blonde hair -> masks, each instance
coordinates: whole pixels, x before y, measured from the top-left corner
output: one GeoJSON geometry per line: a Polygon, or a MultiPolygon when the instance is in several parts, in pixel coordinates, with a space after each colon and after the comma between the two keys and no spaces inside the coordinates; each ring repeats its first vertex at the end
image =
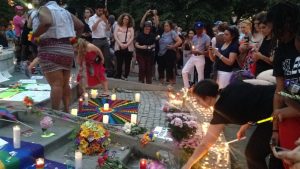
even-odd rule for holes
{"type": "Polygon", "coordinates": [[[87,51],[87,47],[88,43],[85,39],[79,38],[75,47],[79,48],[78,49],[78,53],[77,57],[78,56],[77,60],[79,64],[82,63],[83,60],[85,56],[87,51]]]}
{"type": "Polygon", "coordinates": [[[249,26],[250,29],[252,29],[252,22],[250,20],[246,19],[247,20],[244,20],[240,23],[243,24],[247,24],[245,25],[249,26]]]}

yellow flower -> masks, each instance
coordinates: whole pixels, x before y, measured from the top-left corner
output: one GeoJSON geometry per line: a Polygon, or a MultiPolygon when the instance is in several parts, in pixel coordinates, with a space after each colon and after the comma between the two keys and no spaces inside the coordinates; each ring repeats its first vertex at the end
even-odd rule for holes
{"type": "Polygon", "coordinates": [[[80,132],[80,136],[85,137],[83,138],[87,138],[89,135],[89,131],[87,130],[83,130],[80,132]]]}
{"type": "Polygon", "coordinates": [[[97,140],[101,138],[102,134],[101,132],[94,132],[94,139],[96,139],[97,140]]]}
{"type": "Polygon", "coordinates": [[[88,130],[88,128],[86,126],[82,125],[81,128],[83,130],[88,130]]]}
{"type": "Polygon", "coordinates": [[[85,147],[79,146],[79,150],[83,153],[85,154],[87,149],[85,147]]]}
{"type": "Polygon", "coordinates": [[[80,142],[80,146],[82,146],[84,148],[88,147],[88,142],[84,140],[81,140],[80,142]]]}

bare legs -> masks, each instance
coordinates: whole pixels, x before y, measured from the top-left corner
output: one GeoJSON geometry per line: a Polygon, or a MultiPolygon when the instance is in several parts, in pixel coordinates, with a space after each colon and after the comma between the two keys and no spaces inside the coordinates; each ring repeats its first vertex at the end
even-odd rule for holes
{"type": "Polygon", "coordinates": [[[63,100],[64,107],[64,111],[67,112],[69,112],[70,97],[70,93],[71,93],[69,84],[70,72],[69,70],[58,70],[56,71],[45,73],[45,76],[47,80],[51,87],[51,99],[52,109],[57,110],[59,110],[60,106],[61,100],[63,100]]]}

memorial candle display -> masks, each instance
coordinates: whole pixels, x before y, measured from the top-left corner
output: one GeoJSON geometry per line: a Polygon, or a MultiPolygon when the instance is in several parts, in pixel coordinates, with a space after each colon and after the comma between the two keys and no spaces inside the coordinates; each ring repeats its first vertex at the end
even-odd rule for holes
{"type": "Polygon", "coordinates": [[[20,126],[17,125],[13,127],[13,144],[15,149],[17,149],[21,147],[21,138],[20,140],[21,134],[20,136],[21,132],[20,126]]]}
{"type": "Polygon", "coordinates": [[[140,93],[136,93],[135,96],[135,102],[140,102],[140,93]]]}
{"type": "Polygon", "coordinates": [[[137,124],[137,114],[131,114],[131,123],[133,124],[137,124]]]}
{"type": "Polygon", "coordinates": [[[107,115],[103,115],[103,122],[104,124],[108,124],[109,122],[109,116],[107,115]]]}
{"type": "Polygon", "coordinates": [[[75,151],[75,169],[82,169],[82,153],[79,151],[75,151]]]}
{"type": "Polygon", "coordinates": [[[115,101],[117,97],[116,94],[112,94],[111,96],[111,100],[114,101],[115,101]]]}
{"type": "Polygon", "coordinates": [[[147,169],[147,160],[145,159],[141,159],[140,162],[140,169],[147,169]]]}
{"type": "Polygon", "coordinates": [[[43,158],[39,158],[37,159],[36,160],[36,169],[44,169],[45,163],[44,159],[43,158]]]}
{"type": "Polygon", "coordinates": [[[97,96],[98,94],[98,91],[94,89],[92,89],[91,92],[91,96],[94,100],[97,96]]]}
{"type": "Polygon", "coordinates": [[[71,115],[77,116],[78,112],[78,110],[76,109],[72,109],[71,111],[71,115]]]}

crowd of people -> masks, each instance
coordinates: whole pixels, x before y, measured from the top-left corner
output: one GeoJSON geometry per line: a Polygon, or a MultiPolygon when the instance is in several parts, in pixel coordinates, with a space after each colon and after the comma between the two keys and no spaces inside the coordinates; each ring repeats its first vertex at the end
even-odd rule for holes
{"type": "MultiPolygon", "coordinates": [[[[299,101],[289,99],[277,94],[283,90],[295,94],[300,94],[300,14],[298,6],[289,2],[281,2],[266,11],[259,12],[251,19],[242,19],[235,26],[223,21],[216,21],[213,28],[209,28],[206,24],[200,21],[195,21],[194,26],[185,32],[177,25],[169,20],[160,23],[158,11],[154,9],[147,10],[141,19],[140,23],[136,28],[134,18],[128,13],[123,13],[117,18],[109,12],[103,4],[96,5],[94,9],[89,7],[85,8],[82,19],[78,19],[76,11],[62,8],[56,1],[40,0],[33,0],[36,9],[25,12],[22,6],[15,6],[16,15],[13,20],[6,28],[1,28],[0,43],[6,46],[14,44],[15,48],[18,68],[22,67],[23,63],[30,69],[39,64],[51,88],[52,109],[59,109],[62,100],[65,112],[69,112],[70,88],[68,83],[72,66],[78,67],[78,79],[83,93],[86,89],[104,87],[104,95],[109,95],[107,77],[127,80],[130,72],[132,58],[136,57],[139,68],[138,82],[151,84],[157,72],[159,81],[162,85],[167,84],[172,85],[176,83],[176,76],[181,74],[185,88],[191,88],[197,99],[199,104],[205,107],[214,107],[214,114],[208,133],[187,163],[182,168],[188,169],[202,157],[214,143],[226,124],[232,123],[242,125],[236,137],[241,138],[250,126],[249,122],[253,122],[273,116],[273,124],[267,123],[258,126],[251,137],[246,150],[247,161],[249,169],[279,168],[300,168],[299,142],[295,143],[300,136],[300,110],[299,101]],[[236,73],[245,72],[252,77],[256,77],[268,70],[273,70],[273,76],[277,78],[273,86],[265,86],[248,84],[237,82],[236,73]],[[267,164],[265,159],[270,153],[276,156],[267,164]],[[277,153],[276,145],[290,150],[277,153]],[[277,158],[284,159],[282,164],[277,158]],[[269,143],[271,139],[271,148],[269,143]],[[177,71],[182,68],[181,72],[177,71]]],[[[242,79],[248,77],[238,77],[242,79]]]]}

